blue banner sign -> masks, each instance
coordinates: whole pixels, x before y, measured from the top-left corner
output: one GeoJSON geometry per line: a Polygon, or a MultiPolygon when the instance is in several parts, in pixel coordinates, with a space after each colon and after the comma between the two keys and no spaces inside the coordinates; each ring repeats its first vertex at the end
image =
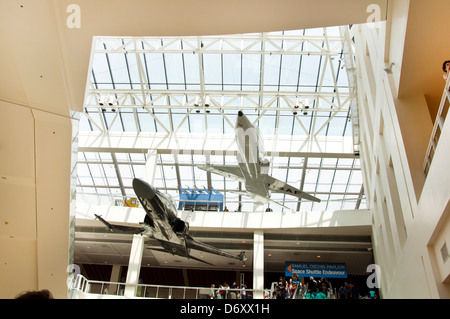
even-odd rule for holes
{"type": "Polygon", "coordinates": [[[298,277],[310,277],[343,278],[347,278],[347,271],[345,263],[330,263],[308,262],[299,262],[285,261],[285,277],[292,277],[293,273],[297,273],[298,277]]]}

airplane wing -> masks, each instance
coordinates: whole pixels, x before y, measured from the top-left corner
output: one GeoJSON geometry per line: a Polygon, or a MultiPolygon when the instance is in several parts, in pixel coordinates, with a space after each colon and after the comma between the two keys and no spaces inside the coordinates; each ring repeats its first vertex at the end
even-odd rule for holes
{"type": "Polygon", "coordinates": [[[234,255],[204,243],[196,240],[189,235],[187,237],[186,235],[187,246],[191,249],[199,250],[202,251],[222,256],[237,259],[244,263],[245,260],[247,259],[244,252],[242,252],[238,255],[234,255]]]}
{"type": "Polygon", "coordinates": [[[322,201],[318,198],[304,192],[281,181],[271,176],[267,176],[266,182],[267,181],[269,185],[269,190],[273,192],[282,193],[294,196],[299,198],[303,198],[311,201],[318,202],[322,201]]]}
{"type": "Polygon", "coordinates": [[[241,170],[238,166],[222,165],[198,165],[197,167],[200,169],[216,174],[220,175],[227,178],[230,178],[243,182],[245,181],[244,175],[243,177],[241,170]]]}
{"type": "Polygon", "coordinates": [[[232,193],[241,195],[251,197],[249,193],[247,191],[243,190],[228,190],[227,188],[227,192],[231,192],[232,193]]]}
{"type": "Polygon", "coordinates": [[[291,210],[292,210],[292,209],[284,205],[283,205],[280,203],[276,201],[269,199],[269,202],[274,203],[272,204],[278,205],[286,209],[291,210]]]}
{"type": "Polygon", "coordinates": [[[100,216],[95,214],[94,214],[96,218],[100,220],[110,231],[114,231],[116,230],[125,233],[133,234],[137,234],[141,233],[145,230],[143,227],[139,226],[130,226],[122,225],[112,224],[108,222],[100,216]]]}
{"type": "MultiPolygon", "coordinates": [[[[210,263],[198,258],[191,255],[190,254],[187,258],[195,260],[209,265],[214,266],[214,265],[210,263]]],[[[166,253],[171,253],[165,249],[159,248],[151,248],[147,247],[147,249],[161,252],[166,253]]],[[[185,255],[181,255],[181,254],[174,253],[175,255],[179,255],[183,257],[187,257],[185,255]]]]}

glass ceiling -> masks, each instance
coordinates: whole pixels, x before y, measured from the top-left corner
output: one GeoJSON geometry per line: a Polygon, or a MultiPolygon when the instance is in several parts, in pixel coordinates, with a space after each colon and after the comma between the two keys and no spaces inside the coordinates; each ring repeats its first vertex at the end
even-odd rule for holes
{"type": "MultiPolygon", "coordinates": [[[[352,103],[355,99],[350,63],[353,59],[343,27],[324,28],[266,33],[222,36],[143,38],[127,38],[97,37],[92,54],[90,76],[87,86],[84,111],[80,121],[80,133],[93,132],[112,135],[122,133],[138,135],[147,133],[174,134],[215,134],[234,135],[234,127],[237,111],[242,110],[264,135],[295,137],[299,142],[332,139],[355,139],[357,118],[352,114],[352,103]]],[[[271,156],[271,175],[321,199],[322,203],[315,203],[272,192],[271,198],[296,211],[353,209],[366,208],[359,157],[350,151],[341,154],[315,153],[290,156],[271,156]]],[[[77,174],[77,199],[92,203],[107,204],[120,203],[122,198],[135,197],[131,184],[133,177],[145,178],[146,152],[126,153],[112,151],[100,153],[85,147],[78,155],[77,174]]],[[[178,199],[178,186],[206,188],[210,179],[214,189],[224,194],[227,207],[231,210],[251,211],[254,207],[250,198],[229,191],[245,188],[235,181],[200,170],[195,166],[206,163],[206,155],[164,154],[159,152],[154,183],[156,187],[178,199]]],[[[208,163],[238,165],[234,155],[210,155],[208,163]]],[[[282,208],[269,204],[275,211],[282,208]]]]}

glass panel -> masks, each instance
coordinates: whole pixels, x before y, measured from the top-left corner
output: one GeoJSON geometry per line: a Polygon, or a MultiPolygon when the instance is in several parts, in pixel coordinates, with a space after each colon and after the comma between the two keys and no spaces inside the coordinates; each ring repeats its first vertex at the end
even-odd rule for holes
{"type": "Polygon", "coordinates": [[[222,83],[222,68],[221,55],[219,54],[203,54],[204,72],[204,79],[206,83],[218,84],[222,83]]]}
{"type": "Polygon", "coordinates": [[[95,79],[96,83],[111,83],[111,75],[109,71],[108,63],[105,54],[96,54],[94,55],[93,66],[93,72],[95,79]]]}
{"type": "Polygon", "coordinates": [[[134,132],[136,132],[137,131],[135,119],[133,112],[128,111],[121,111],[120,115],[125,131],[134,132]]]}
{"type": "Polygon", "coordinates": [[[165,53],[164,56],[165,63],[165,67],[167,74],[167,82],[171,84],[177,84],[175,83],[181,84],[185,82],[184,77],[184,72],[182,56],[180,53],[165,53]]]}
{"type": "Polygon", "coordinates": [[[149,82],[150,88],[153,88],[152,84],[159,84],[166,83],[165,72],[163,62],[163,55],[160,53],[145,53],[145,60],[147,75],[149,82]]]}
{"type": "Polygon", "coordinates": [[[108,53],[107,56],[111,70],[112,76],[112,81],[116,84],[120,84],[125,85],[120,88],[131,88],[131,85],[129,85],[130,80],[128,74],[128,70],[125,59],[125,55],[121,53],[108,53]]]}
{"type": "Polygon", "coordinates": [[[259,85],[260,83],[261,56],[254,54],[243,54],[242,57],[242,83],[246,85],[259,85]]]}
{"type": "Polygon", "coordinates": [[[297,56],[293,55],[284,55],[282,59],[281,71],[280,84],[283,85],[287,85],[292,86],[296,88],[299,82],[299,78],[300,58],[301,58],[298,54],[297,56]]]}
{"type": "MultiPolygon", "coordinates": [[[[216,41],[217,37],[202,37],[201,59],[196,51],[197,39],[189,38],[146,38],[137,42],[139,49],[145,49],[145,53],[134,53],[134,41],[119,38],[105,39],[108,49],[117,50],[126,42],[128,53],[95,53],[90,76],[94,88],[108,90],[122,102],[139,106],[143,99],[141,95],[128,96],[117,90],[140,90],[145,83],[141,83],[138,60],[139,56],[144,71],[142,80],[148,81],[149,89],[167,92],[167,98],[161,98],[160,91],[146,96],[146,103],[153,101],[154,108],[123,108],[113,111],[110,106],[102,112],[96,105],[98,99],[94,96],[87,97],[85,109],[93,121],[82,115],[80,122],[80,132],[86,132],[110,129],[111,134],[118,132],[162,132],[178,129],[177,133],[204,133],[207,127],[207,134],[229,134],[233,137],[237,110],[243,107],[250,121],[254,122],[262,112],[261,106],[267,108],[256,124],[263,135],[294,136],[292,140],[298,143],[299,151],[304,151],[305,136],[319,132],[317,136],[352,137],[352,124],[349,120],[349,104],[341,105],[343,111],[336,114],[332,111],[339,102],[335,94],[335,75],[342,103],[347,99],[342,95],[349,92],[347,73],[339,56],[329,58],[325,56],[292,54],[296,50],[310,51],[319,53],[326,45],[323,28],[271,32],[264,35],[265,39],[278,36],[266,41],[260,34],[253,34],[254,39],[227,39],[216,41]],[[187,103],[192,103],[196,95],[206,92],[214,102],[206,114],[203,106],[186,117],[188,109],[178,107],[187,103]],[[296,91],[309,93],[305,102],[310,108],[305,115],[300,109],[295,117],[287,101],[294,101],[296,91]],[[300,36],[304,34],[318,38],[300,43],[296,38],[282,39],[283,35],[300,36]],[[201,83],[199,61],[204,68],[203,83],[201,83]],[[267,51],[278,51],[274,54],[258,54],[263,48],[267,51]],[[318,97],[317,92],[331,94],[327,98],[318,97]],[[236,47],[247,50],[253,54],[237,51],[236,47]],[[152,51],[161,48],[168,50],[164,53],[152,51]],[[222,117],[221,112],[225,114],[231,125],[222,117]],[[226,105],[219,113],[217,106],[226,105]],[[176,50],[192,50],[188,54],[176,50]],[[290,54],[278,54],[284,49],[290,54]],[[325,78],[321,79],[323,69],[325,78]]],[[[304,191],[325,193],[317,196],[323,199],[323,204],[301,201],[300,210],[355,208],[357,195],[329,195],[330,192],[359,194],[362,183],[359,159],[319,158],[308,158],[308,168],[305,173],[304,191]],[[356,168],[356,170],[334,170],[335,167],[356,168]]],[[[109,186],[113,188],[84,187],[82,191],[86,192],[122,195],[110,153],[79,153],[79,160],[90,163],[78,163],[78,184],[109,186]]],[[[270,175],[297,187],[301,187],[304,157],[273,157],[270,175]]],[[[116,153],[126,193],[132,193],[131,182],[133,177],[145,177],[145,163],[146,155],[137,153],[123,154],[116,153]]],[[[205,156],[179,155],[179,162],[191,166],[179,166],[182,185],[207,186],[207,173],[194,167],[205,162],[205,156]]],[[[175,166],[160,166],[156,167],[155,186],[162,188],[177,188],[177,178],[175,166]]],[[[239,183],[211,173],[212,185],[218,189],[238,189],[239,183]]],[[[235,155],[221,156],[215,155],[210,157],[211,164],[238,165],[235,155]]],[[[272,198],[294,209],[297,207],[297,199],[281,194],[277,194],[272,198]]],[[[237,195],[226,191],[225,196],[230,202],[230,210],[237,209],[237,195]]],[[[169,164],[175,162],[172,154],[160,154],[158,164],[169,164]]],[[[247,196],[243,196],[243,210],[253,210],[253,202],[247,196]]],[[[338,26],[326,30],[327,35],[340,36],[338,26]]],[[[330,47],[340,49],[340,40],[328,39],[330,47]]],[[[106,46],[102,41],[95,44],[99,50],[106,46]]],[[[366,207],[367,203],[364,197],[359,208],[366,207]]],[[[106,196],[97,202],[106,202],[106,196]]],[[[176,195],[177,190],[168,190],[176,195]]]]}

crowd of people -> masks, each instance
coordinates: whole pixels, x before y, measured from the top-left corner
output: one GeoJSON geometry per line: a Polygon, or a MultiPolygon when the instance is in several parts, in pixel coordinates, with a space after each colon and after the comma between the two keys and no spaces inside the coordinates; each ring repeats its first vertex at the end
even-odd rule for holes
{"type": "Polygon", "coordinates": [[[377,299],[378,297],[375,290],[371,289],[363,295],[357,285],[350,283],[346,281],[334,292],[332,285],[327,278],[322,278],[317,280],[313,277],[309,277],[309,281],[302,283],[295,272],[290,280],[286,280],[282,275],[276,284],[271,296],[266,296],[266,298],[275,299],[330,299],[332,298],[344,300],[351,299],[377,299]]]}
{"type": "Polygon", "coordinates": [[[337,299],[345,300],[352,299],[377,299],[378,297],[374,289],[369,290],[368,292],[363,295],[362,295],[360,290],[357,285],[355,285],[346,281],[345,283],[341,285],[337,291],[337,299]]]}
{"type": "MultiPolygon", "coordinates": [[[[309,281],[302,282],[295,272],[290,280],[281,276],[274,286],[272,293],[267,289],[264,294],[264,299],[330,299],[332,298],[344,300],[351,299],[375,299],[378,297],[373,289],[363,296],[360,292],[358,286],[346,281],[334,292],[331,282],[326,278],[316,279],[310,276],[309,281]]],[[[217,288],[213,283],[210,289],[210,293],[203,297],[210,299],[252,299],[252,291],[247,289],[247,285],[237,285],[235,282],[230,286],[225,282],[217,288]]]]}
{"type": "Polygon", "coordinates": [[[252,297],[250,291],[247,291],[247,285],[243,284],[239,286],[236,284],[235,280],[230,287],[225,281],[223,284],[216,288],[215,284],[212,284],[210,292],[207,296],[207,298],[214,299],[247,299],[252,297]]]}
{"type": "Polygon", "coordinates": [[[319,280],[315,280],[314,277],[310,277],[310,280],[306,283],[303,284],[295,272],[292,277],[288,282],[282,275],[279,280],[275,286],[275,290],[272,292],[272,299],[300,299],[304,297],[307,299],[329,299],[332,289],[330,282],[326,278],[322,278],[319,280]]]}

